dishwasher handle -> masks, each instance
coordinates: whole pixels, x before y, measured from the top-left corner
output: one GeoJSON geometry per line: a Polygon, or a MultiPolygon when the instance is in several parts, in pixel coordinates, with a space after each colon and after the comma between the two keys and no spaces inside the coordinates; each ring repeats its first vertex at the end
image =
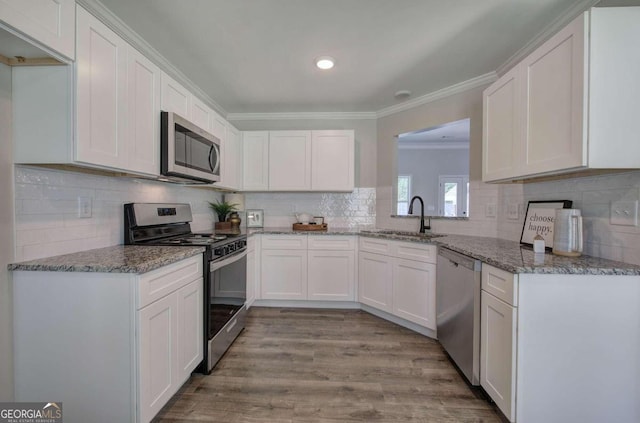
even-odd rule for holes
{"type": "Polygon", "coordinates": [[[471,270],[475,272],[481,272],[481,262],[473,258],[453,251],[449,249],[442,247],[438,247],[438,255],[443,257],[449,260],[455,267],[462,266],[471,270]]]}

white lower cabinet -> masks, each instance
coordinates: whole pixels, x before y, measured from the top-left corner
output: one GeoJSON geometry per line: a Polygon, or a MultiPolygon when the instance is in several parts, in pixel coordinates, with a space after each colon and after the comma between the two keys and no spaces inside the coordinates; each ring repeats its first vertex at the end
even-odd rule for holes
{"type": "Polygon", "coordinates": [[[250,236],[247,240],[247,254],[246,262],[247,266],[246,281],[246,304],[247,310],[253,304],[257,296],[257,277],[258,269],[256,257],[259,250],[259,236],[250,236]]]}
{"type": "Polygon", "coordinates": [[[340,251],[308,250],[308,292],[307,299],[312,300],[339,301],[354,301],[355,262],[355,251],[340,251]]]}
{"type": "Polygon", "coordinates": [[[145,422],[150,421],[168,401],[174,393],[178,378],[177,374],[178,370],[176,359],[178,355],[178,323],[177,319],[178,297],[175,293],[163,298],[149,305],[138,312],[140,333],[139,348],[140,376],[140,398],[139,402],[140,416],[140,421],[145,422]]]}
{"type": "Polygon", "coordinates": [[[356,236],[342,236],[304,235],[262,235],[259,240],[260,260],[259,269],[260,299],[271,300],[308,300],[331,301],[355,301],[356,261],[356,236]]]}
{"type": "Polygon", "coordinates": [[[13,272],[14,298],[15,401],[33,401],[37,398],[56,398],[65,404],[65,422],[107,421],[130,422],[149,422],[178,390],[203,358],[203,255],[197,255],[143,274],[115,273],[20,271],[13,272]]]}
{"type": "Polygon", "coordinates": [[[515,344],[517,321],[516,308],[508,304],[483,290],[481,296],[481,385],[500,409],[510,421],[515,421],[515,380],[516,374],[515,367],[516,363],[515,344]]]}
{"type": "Polygon", "coordinates": [[[387,312],[392,312],[392,286],[391,282],[393,277],[393,258],[383,255],[360,251],[359,254],[359,302],[387,312]]]}
{"type": "Polygon", "coordinates": [[[396,259],[393,268],[393,314],[423,326],[431,328],[436,328],[436,308],[435,297],[436,265],[431,263],[425,263],[412,260],[400,259],[396,259]]]}
{"type": "Polygon", "coordinates": [[[262,258],[261,295],[262,299],[299,300],[307,300],[307,254],[305,250],[274,250],[262,249],[262,258]]]}
{"type": "Polygon", "coordinates": [[[362,303],[394,315],[432,330],[436,328],[435,280],[436,270],[436,246],[417,243],[392,241],[374,238],[361,237],[359,253],[359,287],[358,300],[362,303]]]}

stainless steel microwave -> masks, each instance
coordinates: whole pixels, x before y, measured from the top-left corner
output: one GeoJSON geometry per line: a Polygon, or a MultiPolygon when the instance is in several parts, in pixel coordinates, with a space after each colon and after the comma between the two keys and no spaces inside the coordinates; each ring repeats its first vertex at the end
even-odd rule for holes
{"type": "Polygon", "coordinates": [[[161,111],[161,174],[175,181],[198,183],[209,183],[218,182],[220,178],[221,157],[220,152],[220,142],[218,138],[175,113],[161,111]]]}

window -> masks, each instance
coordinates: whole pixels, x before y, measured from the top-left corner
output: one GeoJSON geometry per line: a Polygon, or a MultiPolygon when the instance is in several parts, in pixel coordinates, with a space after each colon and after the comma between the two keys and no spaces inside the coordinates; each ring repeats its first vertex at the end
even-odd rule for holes
{"type": "Polygon", "coordinates": [[[411,175],[398,175],[398,183],[397,190],[398,194],[397,201],[397,215],[408,215],[409,202],[411,197],[411,175]]]}
{"type": "Polygon", "coordinates": [[[439,176],[439,195],[440,215],[448,217],[468,217],[468,205],[469,197],[468,193],[469,185],[469,179],[467,175],[460,176],[439,176]]]}

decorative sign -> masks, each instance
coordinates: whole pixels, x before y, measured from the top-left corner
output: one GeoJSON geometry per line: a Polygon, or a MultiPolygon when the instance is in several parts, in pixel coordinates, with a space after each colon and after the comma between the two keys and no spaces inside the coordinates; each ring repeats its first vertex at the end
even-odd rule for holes
{"type": "Polygon", "coordinates": [[[532,246],[534,238],[538,233],[544,239],[545,243],[545,247],[549,250],[553,247],[553,236],[555,216],[556,209],[563,208],[571,208],[573,202],[569,200],[556,200],[552,201],[530,201],[527,208],[520,242],[525,245],[532,246]]]}

